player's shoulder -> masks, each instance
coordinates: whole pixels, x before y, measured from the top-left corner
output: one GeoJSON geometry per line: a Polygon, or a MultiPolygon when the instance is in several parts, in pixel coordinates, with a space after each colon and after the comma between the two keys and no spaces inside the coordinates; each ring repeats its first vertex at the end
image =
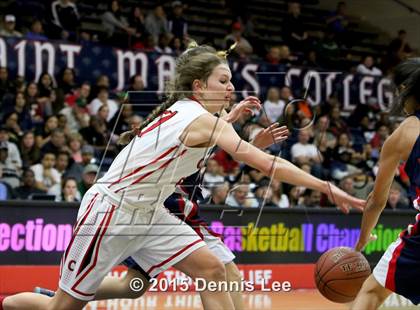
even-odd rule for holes
{"type": "Polygon", "coordinates": [[[388,139],[388,145],[397,150],[404,151],[412,148],[416,141],[420,133],[420,124],[418,118],[415,116],[410,116],[405,119],[391,135],[388,139]]]}
{"type": "Polygon", "coordinates": [[[206,112],[206,111],[202,105],[197,101],[193,100],[189,98],[184,98],[177,101],[173,104],[172,103],[171,107],[168,109],[174,111],[191,112],[198,111],[202,112],[206,112]]]}

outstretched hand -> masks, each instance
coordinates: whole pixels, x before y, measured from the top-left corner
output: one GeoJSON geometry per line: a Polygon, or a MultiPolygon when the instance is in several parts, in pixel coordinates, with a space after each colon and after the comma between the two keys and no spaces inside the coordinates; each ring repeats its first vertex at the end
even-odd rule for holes
{"type": "Polygon", "coordinates": [[[287,126],[283,126],[279,127],[279,123],[273,123],[273,124],[266,128],[258,132],[258,134],[257,134],[252,142],[253,145],[261,149],[264,149],[274,144],[280,143],[281,142],[287,139],[289,135],[289,130],[288,132],[287,126]]]}
{"type": "Polygon", "coordinates": [[[256,97],[252,96],[248,96],[243,100],[239,103],[234,105],[231,110],[227,115],[225,119],[225,121],[230,122],[228,123],[233,123],[238,120],[240,116],[244,113],[253,115],[253,110],[255,109],[259,111],[261,109],[261,105],[260,100],[256,97]]]}
{"type": "Polygon", "coordinates": [[[350,209],[353,208],[363,211],[366,204],[366,201],[361,199],[356,198],[348,194],[334,185],[328,182],[328,186],[327,193],[329,200],[335,204],[343,213],[349,213],[350,209]]]}
{"type": "Polygon", "coordinates": [[[368,236],[370,237],[365,238],[362,236],[360,236],[358,242],[356,243],[355,250],[361,252],[369,242],[377,240],[377,235],[372,233],[368,236]]]}

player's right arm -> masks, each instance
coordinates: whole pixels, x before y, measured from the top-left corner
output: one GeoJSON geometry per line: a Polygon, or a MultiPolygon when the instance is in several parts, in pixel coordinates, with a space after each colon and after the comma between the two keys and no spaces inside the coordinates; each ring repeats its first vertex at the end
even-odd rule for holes
{"type": "Polygon", "coordinates": [[[217,145],[226,151],[236,160],[243,162],[252,167],[260,171],[270,178],[272,177],[279,181],[312,189],[325,193],[339,207],[346,213],[351,206],[359,209],[363,209],[365,202],[349,195],[332,184],[321,180],[303,171],[288,161],[278,157],[273,156],[262,151],[251,144],[241,139],[230,124],[219,118],[214,117],[210,114],[206,114],[193,121],[181,137],[182,142],[190,147],[207,145],[205,146],[217,145]]]}
{"type": "Polygon", "coordinates": [[[355,248],[356,250],[361,251],[370,240],[375,238],[370,234],[378,221],[380,215],[384,208],[385,208],[391,186],[394,179],[395,173],[400,162],[407,159],[419,134],[420,134],[418,121],[415,117],[410,119],[406,119],[394,133],[385,141],[381,151],[378,174],[377,174],[373,191],[368,197],[366,207],[363,214],[360,236],[355,248]]]}

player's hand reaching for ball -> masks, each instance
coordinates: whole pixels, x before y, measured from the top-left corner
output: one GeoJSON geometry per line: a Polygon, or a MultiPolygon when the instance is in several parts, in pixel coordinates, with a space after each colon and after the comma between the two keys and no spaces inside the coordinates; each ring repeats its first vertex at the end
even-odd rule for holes
{"type": "Polygon", "coordinates": [[[350,209],[353,208],[363,211],[366,204],[366,201],[354,197],[348,194],[333,184],[327,181],[327,190],[326,194],[328,195],[329,200],[335,204],[343,213],[349,213],[350,209]]]}
{"type": "Polygon", "coordinates": [[[260,100],[256,97],[252,96],[248,96],[243,100],[239,103],[234,105],[231,110],[226,116],[225,118],[224,118],[226,122],[233,123],[238,120],[240,116],[244,113],[250,114],[253,115],[253,111],[255,108],[258,112],[261,108],[261,105],[260,100]]]}
{"type": "Polygon", "coordinates": [[[377,240],[377,235],[370,233],[367,237],[360,235],[358,242],[356,243],[355,250],[361,252],[369,242],[377,240]]]}

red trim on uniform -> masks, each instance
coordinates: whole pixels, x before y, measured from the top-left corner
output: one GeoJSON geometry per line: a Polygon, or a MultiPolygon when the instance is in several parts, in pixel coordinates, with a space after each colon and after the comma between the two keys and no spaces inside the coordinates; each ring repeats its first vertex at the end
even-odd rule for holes
{"type": "Polygon", "coordinates": [[[73,233],[71,240],[68,245],[66,250],[64,254],[64,259],[63,263],[64,263],[67,257],[69,251],[80,228],[84,223],[88,216],[92,208],[96,201],[96,199],[99,193],[96,193],[89,203],[89,204],[80,222],[80,224],[77,224],[73,233]]]}
{"type": "Polygon", "coordinates": [[[221,234],[219,234],[215,232],[207,225],[202,225],[202,227],[206,229],[208,233],[215,237],[220,238],[223,242],[223,235],[221,234]]]}
{"type": "Polygon", "coordinates": [[[91,248],[96,249],[94,248],[98,245],[96,244],[98,241],[98,236],[103,229],[103,225],[106,220],[107,220],[108,214],[108,212],[103,218],[98,227],[87,249],[86,250],[79,267],[79,269],[77,272],[76,277],[84,270],[81,268],[86,268],[88,265],[84,267],[83,266],[87,258],[88,253],[89,253],[91,248]]]}
{"type": "Polygon", "coordinates": [[[94,260],[92,264],[88,270],[87,270],[72,287],[71,290],[72,290],[77,293],[84,296],[92,296],[95,294],[88,294],[78,291],[76,288],[79,284],[91,271],[96,265],[100,246],[102,240],[105,234],[114,212],[116,208],[116,206],[112,204],[111,211],[103,218],[105,219],[106,217],[106,222],[105,224],[102,232],[97,243],[94,256],[94,260]]]}
{"type": "Polygon", "coordinates": [[[153,270],[162,266],[169,262],[175,258],[180,255],[188,249],[198,243],[203,241],[200,239],[199,239],[185,247],[167,259],[158,264],[151,267],[147,272],[150,275],[153,270]]]}
{"type": "Polygon", "coordinates": [[[180,146],[174,146],[163,153],[151,162],[145,165],[141,166],[137,168],[133,171],[127,175],[110,184],[108,187],[109,188],[127,178],[142,170],[143,169],[148,166],[151,165],[155,164],[155,163],[171,153],[179,147],[180,146]]]}
{"type": "Polygon", "coordinates": [[[0,310],[1,310],[5,309],[3,307],[3,302],[5,298],[5,296],[0,296],[0,310]]]}
{"type": "MultiPolygon", "coordinates": [[[[181,220],[184,220],[186,215],[185,214],[185,201],[183,197],[180,198],[182,199],[177,199],[179,208],[182,214],[182,216],[181,220]]],[[[178,217],[180,217],[179,215],[178,217]]]]}
{"type": "Polygon", "coordinates": [[[173,157],[169,159],[164,163],[156,169],[152,171],[146,173],[134,181],[129,185],[121,188],[115,191],[115,193],[117,193],[122,190],[128,187],[129,186],[131,186],[140,182],[155,172],[161,169],[165,168],[174,160],[180,157],[185,154],[187,150],[183,150],[179,155],[180,156],[173,157]]]}
{"type": "Polygon", "coordinates": [[[388,270],[385,283],[385,287],[394,292],[395,292],[395,280],[396,264],[398,259],[405,244],[405,243],[403,239],[401,239],[401,243],[397,246],[393,252],[392,258],[389,263],[388,268],[388,270]]]}
{"type": "Polygon", "coordinates": [[[151,131],[162,124],[170,119],[177,114],[177,111],[170,111],[166,110],[159,116],[157,117],[161,117],[157,120],[157,122],[152,125],[139,133],[137,137],[141,137],[147,133],[151,131]]]}
{"type": "Polygon", "coordinates": [[[200,238],[204,240],[204,236],[202,232],[201,231],[201,222],[200,220],[196,220],[188,219],[188,221],[185,221],[198,235],[200,238]]]}

